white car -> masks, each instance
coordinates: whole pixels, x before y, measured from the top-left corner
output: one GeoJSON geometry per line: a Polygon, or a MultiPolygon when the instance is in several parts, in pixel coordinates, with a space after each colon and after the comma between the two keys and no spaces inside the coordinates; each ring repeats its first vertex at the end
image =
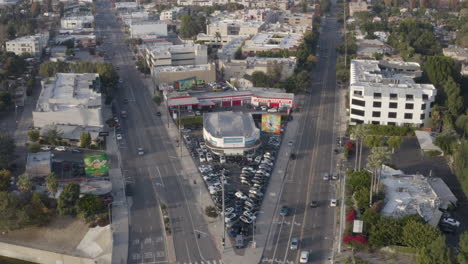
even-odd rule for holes
{"type": "Polygon", "coordinates": [[[62,146],[58,146],[54,148],[56,149],[54,150],[61,151],[66,151],[66,147],[62,146]]]}
{"type": "Polygon", "coordinates": [[[252,154],[248,154],[247,157],[247,161],[252,162],[253,160],[253,155],[252,154]]]}
{"type": "Polygon", "coordinates": [[[241,199],[246,200],[247,198],[247,196],[246,195],[239,191],[238,190],[235,194],[235,196],[241,199]]]}
{"type": "Polygon", "coordinates": [[[307,251],[302,251],[300,257],[300,263],[307,263],[309,259],[309,252],[307,251]]]}
{"type": "Polygon", "coordinates": [[[292,146],[293,145],[293,141],[291,140],[289,141],[288,142],[288,146],[292,146]]]}
{"type": "Polygon", "coordinates": [[[263,111],[266,111],[267,109],[267,107],[266,106],[262,106],[259,108],[263,111]]]}
{"type": "Polygon", "coordinates": [[[209,162],[213,160],[211,153],[207,153],[206,156],[206,160],[209,162]]]}
{"type": "Polygon", "coordinates": [[[335,199],[331,199],[330,202],[330,207],[336,207],[337,205],[337,200],[335,199]]]}
{"type": "Polygon", "coordinates": [[[460,222],[452,218],[443,218],[442,221],[442,223],[457,227],[461,226],[460,225],[460,222]]]}
{"type": "Polygon", "coordinates": [[[222,164],[226,162],[226,160],[225,156],[220,156],[220,163],[222,164]]]}
{"type": "Polygon", "coordinates": [[[233,213],[227,214],[225,216],[225,221],[226,223],[231,221],[232,220],[237,216],[236,214],[232,212],[233,213]]]}
{"type": "Polygon", "coordinates": [[[144,155],[144,149],[140,147],[140,149],[139,147],[137,152],[138,154],[139,155],[141,156],[144,155]]]}
{"type": "Polygon", "coordinates": [[[200,156],[199,154],[199,158],[200,162],[206,162],[206,158],[205,158],[204,154],[201,154],[200,156]]]}
{"type": "Polygon", "coordinates": [[[122,135],[121,134],[117,134],[116,136],[117,140],[122,140],[122,135]]]}
{"type": "Polygon", "coordinates": [[[271,108],[266,111],[270,113],[274,113],[278,112],[278,109],[277,108],[271,108]]]}
{"type": "Polygon", "coordinates": [[[46,145],[47,146],[42,146],[40,149],[44,151],[49,151],[53,149],[51,147],[46,145]]]}
{"type": "Polygon", "coordinates": [[[261,162],[262,156],[257,156],[254,161],[255,161],[255,163],[259,164],[261,162]]]}
{"type": "Polygon", "coordinates": [[[329,179],[329,174],[327,173],[323,173],[323,177],[322,177],[324,181],[328,181],[329,179]]]}

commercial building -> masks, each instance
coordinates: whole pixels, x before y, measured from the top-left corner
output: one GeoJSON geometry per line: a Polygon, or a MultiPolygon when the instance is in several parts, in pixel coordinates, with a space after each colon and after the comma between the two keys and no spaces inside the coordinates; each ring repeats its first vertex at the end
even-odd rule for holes
{"type": "Polygon", "coordinates": [[[162,42],[160,43],[155,43],[150,45],[146,45],[144,52],[146,61],[150,68],[155,67],[172,66],[195,65],[204,65],[208,64],[207,46],[199,44],[188,44],[174,45],[168,42],[162,42]]]}
{"type": "Polygon", "coordinates": [[[202,65],[193,65],[177,66],[173,66],[155,67],[151,68],[151,74],[156,85],[163,83],[173,83],[181,80],[192,79],[201,80],[205,82],[212,82],[216,81],[216,70],[214,64],[206,64],[202,65]]]}
{"type": "Polygon", "coordinates": [[[173,7],[173,8],[161,12],[160,16],[160,20],[170,20],[172,21],[177,19],[177,17],[185,13],[186,13],[186,9],[183,7],[173,7]]]}
{"type": "Polygon", "coordinates": [[[138,2],[115,2],[115,9],[120,10],[137,10],[138,8],[138,2]]]}
{"type": "Polygon", "coordinates": [[[129,29],[131,38],[143,38],[148,35],[155,35],[161,37],[166,37],[168,34],[167,24],[166,24],[162,21],[132,21],[129,25],[129,29]]]}
{"type": "Polygon", "coordinates": [[[230,112],[219,112],[205,113],[203,117],[203,137],[208,148],[218,155],[235,156],[243,155],[244,153],[259,147],[261,145],[260,138],[260,130],[256,127],[253,119],[251,113],[235,112],[228,111],[230,112]]]}
{"type": "Polygon", "coordinates": [[[20,55],[28,53],[34,56],[41,56],[42,52],[46,47],[49,39],[49,34],[48,32],[42,33],[30,36],[21,37],[5,42],[6,51],[15,53],[16,55],[20,55]]]}
{"type": "Polygon", "coordinates": [[[254,55],[256,52],[261,51],[278,50],[297,50],[298,46],[302,43],[303,39],[303,35],[295,33],[273,32],[269,32],[267,33],[260,33],[256,35],[251,39],[246,41],[242,49],[242,53],[249,55],[254,55]]]}
{"type": "Polygon", "coordinates": [[[350,74],[350,121],[357,123],[368,123],[385,125],[412,126],[422,126],[427,124],[430,118],[431,109],[433,105],[437,92],[436,88],[431,84],[417,84],[414,80],[420,77],[422,72],[418,63],[410,62],[400,62],[369,60],[352,60],[350,74]]]}
{"type": "Polygon", "coordinates": [[[47,175],[51,173],[52,165],[52,156],[50,151],[46,152],[28,153],[26,165],[26,174],[30,176],[29,177],[33,178],[38,177],[46,177],[47,175]]]}
{"type": "Polygon", "coordinates": [[[280,12],[279,11],[268,8],[264,8],[260,9],[248,8],[250,9],[244,9],[243,20],[246,21],[259,21],[267,23],[275,23],[279,20],[280,16],[280,12]]]}
{"type": "Polygon", "coordinates": [[[42,81],[42,90],[38,100],[36,108],[33,112],[33,117],[34,127],[42,128],[48,125],[69,125],[87,127],[94,127],[103,128],[103,123],[101,109],[102,102],[100,90],[100,82],[98,74],[90,73],[77,74],[73,73],[57,73],[55,78],[46,79],[42,81]]]}
{"type": "Polygon", "coordinates": [[[241,78],[245,75],[252,75],[254,71],[259,71],[264,73],[269,74],[273,72],[280,74],[280,79],[282,80],[286,79],[291,76],[294,72],[296,65],[297,60],[295,57],[283,58],[252,57],[248,57],[244,60],[239,60],[219,61],[219,66],[224,78],[228,80],[232,78],[235,79],[241,78]]]}
{"type": "Polygon", "coordinates": [[[357,42],[358,48],[356,52],[358,56],[361,56],[369,58],[373,58],[375,54],[387,55],[391,55],[393,51],[393,48],[380,40],[376,39],[360,39],[362,40],[357,40],[357,42]]]}
{"type": "Polygon", "coordinates": [[[294,107],[294,94],[290,93],[276,92],[270,91],[267,89],[251,89],[253,90],[230,91],[218,92],[196,93],[190,94],[187,92],[181,94],[179,93],[168,93],[166,94],[168,105],[171,108],[181,107],[185,109],[221,107],[231,107],[248,105],[255,106],[263,106],[290,109],[294,107]]]}
{"type": "Polygon", "coordinates": [[[62,18],[61,21],[61,28],[67,30],[82,30],[84,29],[93,30],[94,19],[94,15],[73,15],[71,16],[67,16],[62,18]]]}

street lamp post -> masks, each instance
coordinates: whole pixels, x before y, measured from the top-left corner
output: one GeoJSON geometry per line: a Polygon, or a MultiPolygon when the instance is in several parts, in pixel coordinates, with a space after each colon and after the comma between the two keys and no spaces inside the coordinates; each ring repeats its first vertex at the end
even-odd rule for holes
{"type": "Polygon", "coordinates": [[[223,227],[222,244],[224,250],[225,248],[225,235],[226,231],[225,218],[225,192],[224,188],[225,180],[225,170],[223,167],[222,174],[222,184],[221,182],[222,190],[222,217],[223,227]]]}

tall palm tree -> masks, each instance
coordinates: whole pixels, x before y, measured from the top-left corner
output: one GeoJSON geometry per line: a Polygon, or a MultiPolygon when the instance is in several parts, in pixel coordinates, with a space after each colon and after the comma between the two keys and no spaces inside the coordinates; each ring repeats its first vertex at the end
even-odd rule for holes
{"type": "Polygon", "coordinates": [[[367,166],[372,170],[372,174],[370,190],[369,203],[369,207],[373,205],[372,204],[373,199],[372,199],[376,183],[377,179],[377,171],[381,166],[381,164],[378,156],[372,153],[368,156],[367,161],[367,166]]]}
{"type": "Polygon", "coordinates": [[[216,32],[215,33],[216,46],[219,46],[219,42],[220,42],[222,37],[221,36],[220,32],[218,31],[216,32]]]}
{"type": "Polygon", "coordinates": [[[352,133],[356,139],[356,149],[355,166],[355,170],[360,170],[361,166],[362,150],[363,141],[364,137],[368,134],[369,130],[367,125],[365,124],[358,124],[352,129],[352,133]]]}
{"type": "Polygon", "coordinates": [[[386,163],[391,160],[391,152],[388,147],[375,147],[377,148],[373,148],[372,151],[371,155],[375,155],[380,164],[379,168],[379,174],[377,178],[375,189],[375,193],[379,191],[380,180],[384,163],[386,163]]]}

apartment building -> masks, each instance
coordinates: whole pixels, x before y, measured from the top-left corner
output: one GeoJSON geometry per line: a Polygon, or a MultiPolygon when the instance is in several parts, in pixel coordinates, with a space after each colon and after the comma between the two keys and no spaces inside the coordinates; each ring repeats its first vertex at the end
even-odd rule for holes
{"type": "Polygon", "coordinates": [[[49,38],[49,33],[48,32],[44,33],[40,33],[35,35],[29,36],[20,37],[6,42],[5,45],[6,51],[15,53],[16,55],[20,55],[28,53],[34,56],[41,56],[42,52],[47,45],[49,38]]]}
{"type": "Polygon", "coordinates": [[[253,21],[231,20],[219,20],[221,21],[216,21],[207,25],[207,35],[216,35],[217,31],[222,36],[227,36],[231,35],[236,36],[248,36],[257,34],[265,27],[265,23],[262,21],[253,21]]]}
{"type": "Polygon", "coordinates": [[[92,15],[73,15],[71,16],[67,16],[61,19],[61,28],[65,30],[80,30],[87,29],[92,30],[94,25],[94,16],[92,15]]]}
{"type": "Polygon", "coordinates": [[[408,126],[424,126],[428,123],[437,92],[436,88],[431,84],[416,84],[414,80],[422,76],[422,72],[418,63],[410,62],[379,61],[375,60],[352,60],[350,74],[350,94],[349,98],[350,112],[350,121],[356,123],[378,124],[385,125],[408,126]]]}
{"type": "Polygon", "coordinates": [[[249,55],[254,55],[257,51],[280,50],[285,50],[283,49],[292,50],[297,50],[298,46],[302,43],[303,39],[303,35],[296,33],[272,32],[265,33],[260,33],[256,35],[251,39],[246,41],[244,46],[242,49],[243,53],[249,55]]]}
{"type": "Polygon", "coordinates": [[[278,72],[280,76],[277,76],[282,80],[286,79],[293,74],[296,67],[297,60],[295,57],[285,58],[277,58],[255,57],[248,57],[244,60],[237,60],[221,61],[220,59],[219,66],[225,79],[238,79],[244,77],[244,75],[252,75],[256,71],[260,71],[269,74],[273,72],[278,72]]]}
{"type": "Polygon", "coordinates": [[[86,127],[95,127],[102,128],[103,124],[101,108],[102,103],[100,89],[100,82],[98,74],[90,73],[77,74],[73,73],[57,73],[55,78],[46,79],[42,81],[42,90],[38,100],[36,108],[33,112],[33,117],[34,127],[42,128],[49,125],[62,125],[86,127]]]}
{"type": "Polygon", "coordinates": [[[366,1],[358,1],[356,2],[349,2],[349,13],[351,17],[357,12],[369,11],[369,9],[368,5],[366,1]]]}
{"type": "Polygon", "coordinates": [[[313,27],[314,13],[304,13],[306,14],[298,13],[294,13],[290,14],[284,14],[279,18],[280,23],[292,26],[302,26],[307,27],[308,30],[311,31],[313,27]]]}
{"type": "Polygon", "coordinates": [[[172,21],[177,19],[177,17],[185,13],[186,13],[186,9],[183,7],[173,7],[173,8],[161,12],[160,16],[160,20],[168,20],[172,21]]]}
{"type": "Polygon", "coordinates": [[[208,63],[207,46],[199,44],[190,44],[174,45],[168,42],[162,42],[160,43],[155,43],[151,45],[146,45],[144,52],[146,61],[150,68],[157,67],[170,66],[193,65],[203,65],[208,63]]]}

